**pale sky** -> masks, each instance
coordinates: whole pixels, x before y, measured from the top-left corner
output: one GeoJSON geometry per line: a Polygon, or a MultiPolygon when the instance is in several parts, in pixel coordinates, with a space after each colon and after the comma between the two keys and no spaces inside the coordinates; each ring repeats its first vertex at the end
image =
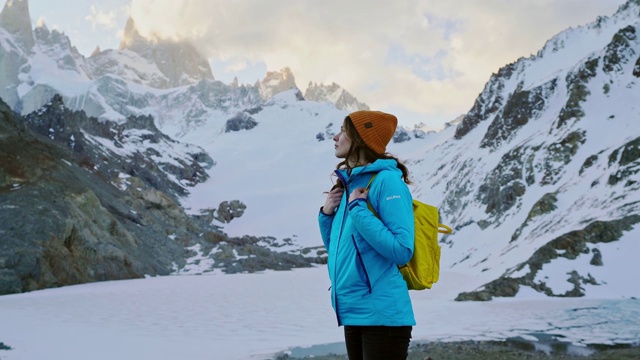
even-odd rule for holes
{"type": "Polygon", "coordinates": [[[189,38],[210,61],[215,78],[228,84],[236,75],[240,83],[251,84],[264,77],[266,71],[276,71],[288,66],[292,70],[299,88],[304,92],[310,81],[328,84],[336,82],[373,109],[395,113],[403,124],[426,123],[436,127],[468,111],[491,75],[504,65],[534,54],[553,36],[565,29],[591,23],[598,15],[611,16],[625,0],[351,0],[261,0],[67,0],[63,1],[29,0],[30,12],[33,22],[44,20],[48,27],[63,31],[84,56],[89,56],[98,45],[102,50],[117,48],[128,16],[133,16],[141,33],[177,38],[189,38]]]}

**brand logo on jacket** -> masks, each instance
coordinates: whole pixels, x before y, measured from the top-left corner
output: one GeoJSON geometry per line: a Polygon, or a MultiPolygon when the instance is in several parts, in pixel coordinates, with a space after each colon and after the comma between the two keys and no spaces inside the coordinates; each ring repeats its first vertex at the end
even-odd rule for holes
{"type": "Polygon", "coordinates": [[[386,200],[400,199],[401,197],[398,195],[392,195],[394,196],[390,196],[386,197],[386,200]]]}

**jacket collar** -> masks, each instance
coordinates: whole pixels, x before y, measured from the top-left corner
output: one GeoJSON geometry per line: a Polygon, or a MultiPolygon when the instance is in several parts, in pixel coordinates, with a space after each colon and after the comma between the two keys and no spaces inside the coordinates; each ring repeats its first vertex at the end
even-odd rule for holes
{"type": "Polygon", "coordinates": [[[346,169],[340,169],[336,170],[336,173],[341,180],[347,180],[351,178],[354,178],[360,175],[367,174],[372,175],[381,171],[385,170],[400,171],[397,167],[397,162],[393,159],[379,159],[374,162],[370,164],[363,166],[357,167],[351,170],[353,171],[349,175],[346,169]]]}

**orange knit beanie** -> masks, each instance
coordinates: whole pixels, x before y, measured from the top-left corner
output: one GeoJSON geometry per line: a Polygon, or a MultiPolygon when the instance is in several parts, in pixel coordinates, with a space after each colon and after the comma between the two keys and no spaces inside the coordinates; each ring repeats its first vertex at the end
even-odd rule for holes
{"type": "Polygon", "coordinates": [[[397,124],[397,118],[393,115],[378,111],[361,110],[347,115],[352,121],[358,133],[366,145],[373,151],[378,154],[384,154],[386,151],[386,146],[392,138],[395,132],[397,124]]]}

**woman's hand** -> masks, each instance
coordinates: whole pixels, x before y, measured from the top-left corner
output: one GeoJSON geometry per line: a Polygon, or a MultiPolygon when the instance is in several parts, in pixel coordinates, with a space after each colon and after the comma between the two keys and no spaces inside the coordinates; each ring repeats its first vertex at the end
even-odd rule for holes
{"type": "Polygon", "coordinates": [[[364,199],[366,200],[368,195],[369,190],[362,187],[354,189],[349,197],[348,201],[350,202],[355,200],[359,198],[364,199]]]}
{"type": "Polygon", "coordinates": [[[335,209],[339,205],[344,192],[343,188],[336,187],[329,192],[327,196],[325,204],[322,208],[322,212],[326,215],[334,215],[335,209]]]}

